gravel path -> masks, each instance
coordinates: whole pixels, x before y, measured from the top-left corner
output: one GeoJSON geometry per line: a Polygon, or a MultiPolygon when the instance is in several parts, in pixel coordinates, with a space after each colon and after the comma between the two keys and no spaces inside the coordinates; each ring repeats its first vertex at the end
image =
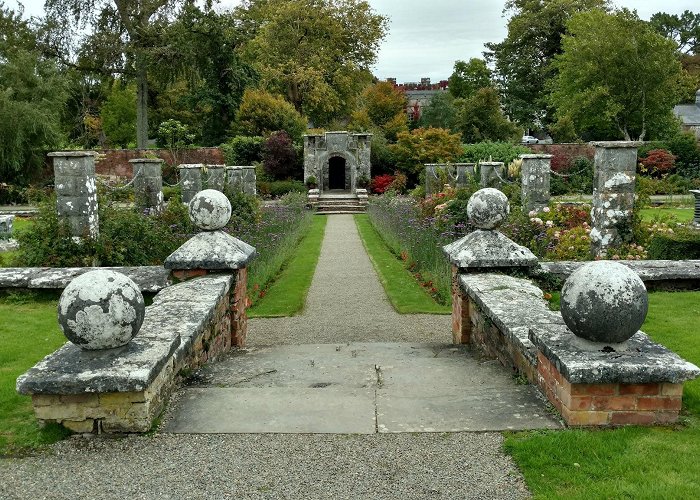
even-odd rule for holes
{"type": "MultiPolygon", "coordinates": [[[[196,435],[158,433],[152,436],[132,436],[121,438],[74,437],[50,447],[45,453],[33,457],[0,460],[0,499],[278,499],[518,499],[530,496],[512,460],[502,452],[502,436],[498,433],[450,433],[343,435],[289,434],[252,434],[196,435]]],[[[351,215],[329,216],[321,255],[303,315],[294,318],[250,320],[249,343],[254,344],[332,343],[341,341],[450,342],[450,316],[398,315],[389,304],[361,243],[351,215]]]]}
{"type": "Polygon", "coordinates": [[[249,320],[248,344],[252,345],[297,344],[348,342],[451,342],[451,319],[449,315],[430,315],[426,314],[400,315],[394,310],[389,301],[362,244],[352,215],[329,215],[318,263],[307,298],[305,309],[301,315],[289,318],[256,318],[249,320]]]}

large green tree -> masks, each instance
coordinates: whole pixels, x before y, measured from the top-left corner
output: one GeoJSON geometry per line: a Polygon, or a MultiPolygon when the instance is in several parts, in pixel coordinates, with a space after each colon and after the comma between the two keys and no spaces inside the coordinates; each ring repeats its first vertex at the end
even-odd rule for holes
{"type": "Polygon", "coordinates": [[[678,44],[678,48],[681,53],[688,55],[696,54],[700,53],[700,14],[686,10],[681,15],[669,14],[660,12],[653,15],[650,20],[650,24],[661,34],[672,39],[678,44]]]}
{"type": "Polygon", "coordinates": [[[373,11],[365,0],[247,0],[237,11],[241,24],[251,39],[244,51],[246,58],[260,73],[262,83],[271,91],[282,94],[300,112],[310,117],[317,126],[329,123],[332,119],[348,115],[354,107],[355,99],[370,80],[371,76],[369,69],[376,59],[379,44],[386,32],[387,20],[373,11]]]}
{"type": "Polygon", "coordinates": [[[513,140],[519,133],[519,128],[505,117],[502,111],[497,91],[491,87],[484,87],[479,89],[471,96],[465,99],[458,99],[455,104],[457,111],[455,123],[458,130],[462,136],[462,140],[466,143],[475,143],[485,141],[504,141],[513,140]]]}
{"type": "Polygon", "coordinates": [[[67,98],[67,81],[54,60],[45,57],[35,49],[36,43],[35,33],[21,15],[0,5],[0,71],[0,179],[7,182],[26,182],[43,166],[46,150],[57,148],[62,140],[61,113],[67,98]]]}
{"type": "Polygon", "coordinates": [[[607,7],[608,0],[509,0],[505,2],[504,15],[509,16],[507,37],[501,42],[486,44],[487,50],[484,54],[487,60],[495,65],[496,78],[501,91],[504,108],[511,118],[528,127],[545,128],[554,120],[552,110],[548,109],[547,84],[556,74],[556,70],[552,65],[553,58],[561,52],[561,40],[566,30],[566,22],[576,13],[599,7],[607,7]]]}
{"type": "Polygon", "coordinates": [[[657,138],[673,126],[672,109],[682,95],[684,75],[676,54],[676,44],[657,33],[634,13],[624,10],[611,14],[599,9],[574,15],[568,24],[569,34],[563,38],[563,53],[556,58],[557,76],[553,82],[551,100],[560,119],[567,117],[572,119],[578,133],[585,138],[640,140],[657,138]]]}
{"type": "Polygon", "coordinates": [[[492,73],[483,59],[473,58],[467,62],[459,60],[455,62],[454,70],[448,81],[449,85],[449,91],[455,98],[467,98],[473,95],[481,88],[492,86],[492,73]]]}

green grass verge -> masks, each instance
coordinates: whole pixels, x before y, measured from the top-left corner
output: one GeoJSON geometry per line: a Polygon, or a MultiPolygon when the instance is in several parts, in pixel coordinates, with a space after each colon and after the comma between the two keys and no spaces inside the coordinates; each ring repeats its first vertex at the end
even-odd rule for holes
{"type": "MultiPolygon", "coordinates": [[[[506,434],[505,448],[514,458],[535,498],[596,499],[600,498],[669,499],[700,498],[700,379],[684,384],[684,425],[652,428],[630,427],[603,431],[587,430],[540,431],[506,434]]],[[[700,365],[700,292],[655,292],[649,294],[650,304],[649,313],[642,329],[656,341],[663,344],[691,362],[700,365]]]]}
{"type": "Polygon", "coordinates": [[[428,313],[433,314],[451,314],[451,307],[436,303],[433,299],[419,284],[396,256],[392,253],[371,223],[366,214],[359,214],[354,216],[357,228],[366,250],[388,297],[396,311],[402,314],[428,313]]]}
{"type": "Polygon", "coordinates": [[[265,295],[254,304],[248,311],[248,317],[280,317],[293,316],[303,309],[319,256],[324,235],[327,217],[315,216],[307,233],[301,240],[298,246],[273,283],[265,291],[265,295]]]}
{"type": "Polygon", "coordinates": [[[665,221],[674,220],[683,223],[693,221],[694,210],[691,208],[669,208],[659,207],[657,208],[646,208],[641,210],[641,214],[644,221],[650,222],[659,221],[665,221]]]}
{"type": "Polygon", "coordinates": [[[15,390],[16,378],[30,368],[45,356],[64,344],[66,340],[59,328],[57,320],[57,297],[53,294],[4,294],[0,299],[0,350],[0,456],[5,456],[62,439],[69,432],[57,425],[39,428],[33,413],[30,397],[18,395],[15,390]]]}

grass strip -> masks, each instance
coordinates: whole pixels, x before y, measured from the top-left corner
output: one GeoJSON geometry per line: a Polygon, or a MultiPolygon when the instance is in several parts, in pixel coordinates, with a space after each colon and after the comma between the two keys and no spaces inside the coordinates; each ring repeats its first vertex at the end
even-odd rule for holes
{"type": "Polygon", "coordinates": [[[354,219],[364,246],[377,273],[387,295],[395,310],[402,314],[415,314],[419,313],[438,314],[451,314],[451,307],[436,303],[433,299],[420,285],[402,263],[390,250],[372,224],[366,214],[356,214],[354,219]]]}
{"type": "Polygon", "coordinates": [[[20,453],[28,448],[32,448],[57,441],[70,433],[59,425],[49,425],[41,429],[35,419],[30,397],[17,394],[15,388],[16,379],[45,356],[64,344],[66,340],[59,328],[57,320],[57,297],[49,294],[27,293],[5,293],[0,299],[0,344],[0,422],[0,457],[20,453]]]}
{"type": "Polygon", "coordinates": [[[299,245],[272,284],[264,291],[264,295],[248,310],[248,317],[283,317],[292,316],[298,313],[303,309],[319,257],[324,234],[327,217],[315,216],[307,233],[300,241],[299,245]]]}
{"type": "MultiPolygon", "coordinates": [[[[700,463],[697,459],[700,454],[700,379],[684,383],[684,400],[683,423],[675,426],[650,428],[632,427],[604,430],[535,431],[506,434],[505,448],[514,458],[535,498],[597,499],[610,498],[700,498],[700,463]]],[[[700,365],[700,327],[697,320],[700,315],[700,292],[654,292],[649,294],[649,313],[642,329],[652,338],[695,364],[700,365]]]]}
{"type": "Polygon", "coordinates": [[[645,222],[666,221],[673,220],[682,223],[686,223],[693,220],[694,210],[691,208],[669,208],[659,207],[657,208],[645,208],[641,210],[642,217],[645,222]]]}

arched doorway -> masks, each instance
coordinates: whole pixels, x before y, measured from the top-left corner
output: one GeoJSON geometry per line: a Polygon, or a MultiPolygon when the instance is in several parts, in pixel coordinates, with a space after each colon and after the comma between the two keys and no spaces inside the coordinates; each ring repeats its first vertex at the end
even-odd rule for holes
{"type": "Polygon", "coordinates": [[[329,169],[328,186],[329,190],[346,190],[346,161],[344,157],[336,156],[329,159],[329,169]]]}

